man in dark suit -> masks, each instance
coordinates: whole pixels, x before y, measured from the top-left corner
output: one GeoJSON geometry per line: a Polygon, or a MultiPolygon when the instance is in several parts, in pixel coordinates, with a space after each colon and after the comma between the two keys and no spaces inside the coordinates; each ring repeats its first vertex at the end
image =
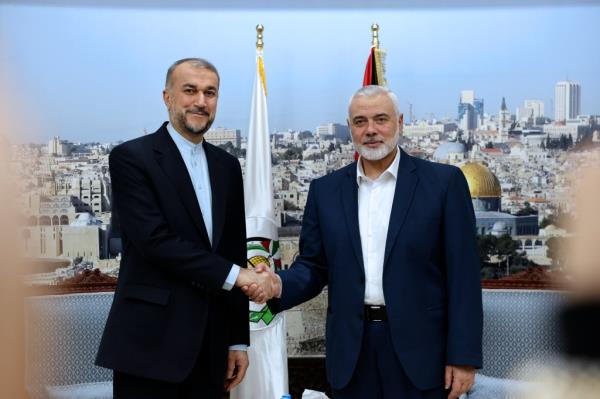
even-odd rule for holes
{"type": "Polygon", "coordinates": [[[210,128],[216,113],[220,77],[214,66],[204,59],[182,59],[168,69],[163,96],[170,118],[155,133],[123,143],[112,150],[109,161],[114,206],[112,211],[118,214],[122,231],[123,251],[118,284],[97,357],[97,364],[114,370],[114,398],[137,399],[218,398],[241,381],[248,366],[246,351],[249,342],[248,301],[238,286],[258,281],[255,274],[242,267],[246,264],[245,225],[242,173],[236,158],[203,140],[203,134],[210,128]]]}
{"type": "Polygon", "coordinates": [[[300,253],[290,269],[277,275],[260,268],[271,275],[272,287],[264,291],[242,288],[253,299],[263,301],[273,295],[280,298],[269,301],[272,311],[283,311],[311,299],[328,285],[328,301],[326,335],[327,353],[327,373],[335,398],[456,398],[469,389],[474,380],[474,369],[481,366],[482,309],[480,281],[480,267],[476,242],[474,213],[466,180],[458,168],[413,158],[397,146],[403,124],[396,96],[387,88],[366,85],[353,96],[349,108],[349,124],[359,160],[331,174],[313,181],[309,191],[300,239],[300,253]]]}

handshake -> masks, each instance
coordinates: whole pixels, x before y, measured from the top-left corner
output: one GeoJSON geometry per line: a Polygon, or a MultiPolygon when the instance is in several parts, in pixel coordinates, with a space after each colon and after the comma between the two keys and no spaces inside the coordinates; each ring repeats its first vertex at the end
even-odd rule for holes
{"type": "Polygon", "coordinates": [[[249,299],[259,304],[263,304],[270,299],[281,295],[281,279],[269,266],[264,263],[260,263],[253,269],[247,269],[241,268],[237,279],[235,285],[241,288],[242,292],[247,295],[249,299]]]}

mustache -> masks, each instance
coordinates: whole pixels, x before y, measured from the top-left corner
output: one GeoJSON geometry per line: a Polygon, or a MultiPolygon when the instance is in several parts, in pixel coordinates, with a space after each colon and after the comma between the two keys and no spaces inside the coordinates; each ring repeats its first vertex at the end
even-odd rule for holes
{"type": "Polygon", "coordinates": [[[205,109],[199,108],[193,108],[188,110],[187,109],[186,113],[190,113],[197,114],[205,116],[209,116],[209,113],[204,110],[205,109]]]}
{"type": "Polygon", "coordinates": [[[362,143],[363,145],[373,143],[383,142],[385,141],[383,138],[379,137],[375,136],[377,137],[369,137],[365,139],[362,143]]]}

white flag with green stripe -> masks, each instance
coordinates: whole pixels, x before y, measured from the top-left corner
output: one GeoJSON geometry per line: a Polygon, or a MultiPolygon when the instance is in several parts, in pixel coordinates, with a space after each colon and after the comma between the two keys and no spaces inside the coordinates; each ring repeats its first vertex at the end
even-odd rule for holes
{"type": "MultiPolygon", "coordinates": [[[[266,98],[267,94],[265,73],[261,49],[257,49],[257,67],[253,92],[247,147],[244,189],[247,238],[247,259],[249,268],[263,262],[278,271],[281,267],[280,253],[274,207],[271,163],[271,156],[266,98]]],[[[250,334],[250,346],[248,352],[250,366],[243,381],[231,394],[231,399],[280,399],[283,394],[288,392],[287,352],[285,320],[282,314],[273,315],[268,306],[250,302],[249,308],[250,334]]]]}

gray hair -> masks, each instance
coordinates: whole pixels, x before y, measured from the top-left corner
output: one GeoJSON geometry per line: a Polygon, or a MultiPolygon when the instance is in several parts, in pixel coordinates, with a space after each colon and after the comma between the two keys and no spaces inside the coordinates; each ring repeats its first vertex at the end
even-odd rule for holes
{"type": "Polygon", "coordinates": [[[185,58],[174,62],[169,68],[166,75],[165,84],[165,88],[169,88],[171,81],[171,77],[175,69],[180,65],[184,63],[190,63],[191,67],[202,69],[207,69],[213,72],[217,75],[218,80],[220,83],[220,77],[218,72],[216,68],[213,64],[206,60],[201,58],[185,58]]]}
{"type": "Polygon", "coordinates": [[[373,85],[368,85],[362,87],[355,92],[351,97],[349,101],[348,110],[348,114],[350,114],[350,107],[355,98],[360,97],[374,97],[380,95],[386,95],[392,102],[395,111],[397,116],[400,116],[400,112],[399,101],[396,95],[388,88],[383,86],[373,85]]]}

